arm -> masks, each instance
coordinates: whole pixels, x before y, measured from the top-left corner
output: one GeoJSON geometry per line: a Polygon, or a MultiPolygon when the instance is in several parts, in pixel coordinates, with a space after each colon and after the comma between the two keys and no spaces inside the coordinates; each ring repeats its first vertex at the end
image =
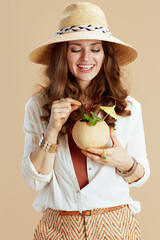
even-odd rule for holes
{"type": "Polygon", "coordinates": [[[129,183],[129,186],[135,186],[140,187],[146,182],[150,175],[150,171],[149,164],[147,156],[145,138],[144,129],[143,125],[142,114],[141,106],[142,105],[138,104],[137,113],[137,118],[131,132],[128,143],[127,142],[126,150],[130,156],[134,157],[137,160],[138,164],[136,171],[130,176],[123,179],[129,183]]]}
{"type": "Polygon", "coordinates": [[[42,189],[47,183],[51,181],[52,177],[52,174],[54,174],[54,164],[56,153],[50,153],[46,152],[39,147],[39,142],[42,136],[42,133],[45,131],[45,137],[51,144],[56,144],[59,131],[67,120],[71,112],[79,108],[79,103],[73,99],[67,98],[62,102],[58,100],[53,102],[52,106],[50,119],[46,130],[46,132],[40,119],[41,112],[41,108],[35,98],[36,97],[32,97],[26,105],[25,110],[25,117],[23,131],[26,133],[25,140],[24,154],[22,162],[22,172],[25,180],[30,187],[37,191],[42,189]]]}
{"type": "MultiPolygon", "coordinates": [[[[48,174],[51,172],[52,172],[54,164],[56,153],[49,153],[43,150],[38,146],[35,151],[31,152],[30,157],[31,161],[35,168],[37,172],[43,174],[43,175],[48,174]]],[[[52,131],[46,130],[44,135],[48,142],[53,143],[51,144],[55,144],[57,143],[57,139],[58,133],[56,131],[52,131]]]]}
{"type": "Polygon", "coordinates": [[[41,113],[40,111],[40,107],[35,97],[33,97],[26,103],[25,110],[25,116],[24,121],[23,130],[25,134],[25,139],[24,152],[22,162],[22,174],[26,182],[33,190],[38,191],[42,189],[47,183],[51,181],[52,176],[53,172],[53,167],[52,170],[44,172],[43,173],[39,171],[39,167],[36,164],[34,165],[33,157],[30,157],[40,152],[39,157],[44,159],[45,157],[45,152],[41,149],[39,147],[39,142],[41,138],[41,136],[44,131],[44,127],[41,122],[40,117],[41,113]]]}
{"type": "MultiPolygon", "coordinates": [[[[52,144],[57,144],[57,137],[60,130],[67,120],[71,112],[75,110],[79,107],[79,103],[78,102],[74,100],[69,98],[66,98],[62,100],[64,101],[57,100],[53,102],[51,109],[51,113],[49,121],[49,123],[45,132],[44,136],[47,141],[52,144]]],[[[53,170],[56,153],[50,153],[43,150],[39,147],[37,147],[35,151],[31,153],[31,160],[34,166],[39,173],[44,174],[48,174],[53,170]]]]}

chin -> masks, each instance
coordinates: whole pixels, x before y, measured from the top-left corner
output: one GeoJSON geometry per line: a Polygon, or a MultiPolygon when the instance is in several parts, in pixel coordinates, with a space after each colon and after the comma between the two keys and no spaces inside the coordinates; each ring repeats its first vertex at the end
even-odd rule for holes
{"type": "Polygon", "coordinates": [[[77,76],[77,79],[80,81],[84,82],[88,82],[92,81],[95,77],[97,75],[93,76],[89,76],[91,77],[87,76],[82,78],[77,76]]]}

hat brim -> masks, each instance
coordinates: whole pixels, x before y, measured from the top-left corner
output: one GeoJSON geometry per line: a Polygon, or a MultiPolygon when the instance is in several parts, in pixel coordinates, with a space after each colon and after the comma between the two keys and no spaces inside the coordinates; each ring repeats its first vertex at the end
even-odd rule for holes
{"type": "Polygon", "coordinates": [[[55,43],[68,41],[77,40],[87,40],[92,39],[110,42],[114,48],[119,66],[123,66],[128,64],[134,61],[136,58],[138,54],[136,50],[131,46],[123,42],[114,36],[99,32],[94,31],[92,32],[82,32],[78,31],[76,32],[72,32],[63,34],[55,37],[44,43],[32,51],[29,55],[29,59],[33,62],[38,64],[49,65],[50,61],[51,53],[53,46],[55,43]]]}

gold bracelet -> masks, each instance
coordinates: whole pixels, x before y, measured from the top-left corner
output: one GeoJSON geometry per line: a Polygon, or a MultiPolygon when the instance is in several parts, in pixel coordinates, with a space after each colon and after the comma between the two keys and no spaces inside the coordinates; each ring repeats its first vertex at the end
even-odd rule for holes
{"type": "Polygon", "coordinates": [[[138,163],[132,156],[133,162],[134,160],[132,167],[126,172],[119,171],[116,167],[115,169],[116,173],[121,176],[123,177],[127,177],[131,175],[132,175],[132,173],[136,170],[138,163]]]}
{"type": "Polygon", "coordinates": [[[55,153],[57,151],[58,145],[59,142],[57,140],[57,144],[53,144],[48,142],[46,138],[44,136],[44,132],[42,135],[41,141],[40,139],[39,145],[43,150],[49,153],[55,153]]]}

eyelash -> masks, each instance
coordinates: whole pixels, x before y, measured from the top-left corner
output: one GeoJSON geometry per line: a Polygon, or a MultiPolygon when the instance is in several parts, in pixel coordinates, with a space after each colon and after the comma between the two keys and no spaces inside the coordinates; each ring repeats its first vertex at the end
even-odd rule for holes
{"type": "MultiPolygon", "coordinates": [[[[82,50],[73,50],[73,49],[70,51],[75,52],[80,52],[82,50]]],[[[90,50],[93,52],[99,52],[101,50],[90,50]]]]}

